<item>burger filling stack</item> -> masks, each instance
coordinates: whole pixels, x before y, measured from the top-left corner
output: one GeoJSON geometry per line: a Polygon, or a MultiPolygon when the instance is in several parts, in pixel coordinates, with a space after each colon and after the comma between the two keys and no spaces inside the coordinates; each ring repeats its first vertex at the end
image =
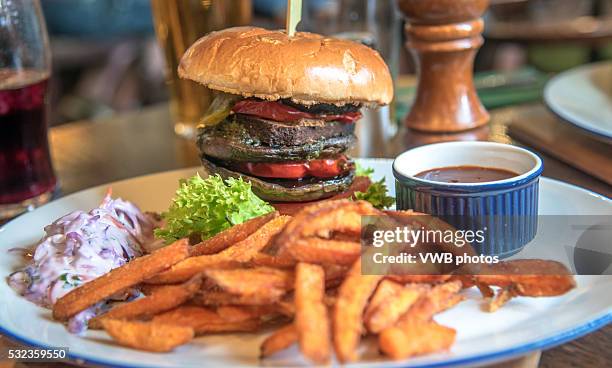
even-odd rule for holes
{"type": "Polygon", "coordinates": [[[310,33],[297,33],[290,38],[284,31],[272,31],[254,27],[238,27],[212,33],[197,41],[184,55],[179,68],[180,76],[196,81],[215,91],[215,98],[200,125],[197,142],[204,168],[209,172],[224,177],[241,177],[252,183],[253,191],[263,199],[274,202],[309,202],[327,198],[351,191],[355,175],[355,164],[345,153],[355,142],[355,124],[362,116],[360,109],[364,107],[375,107],[389,103],[393,95],[392,81],[387,66],[375,50],[355,42],[330,38],[310,33]]]}

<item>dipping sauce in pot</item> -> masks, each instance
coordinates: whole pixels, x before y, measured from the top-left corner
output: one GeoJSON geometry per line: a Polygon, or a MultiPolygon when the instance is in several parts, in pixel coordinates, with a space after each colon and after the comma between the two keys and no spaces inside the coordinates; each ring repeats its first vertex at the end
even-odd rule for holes
{"type": "Polygon", "coordinates": [[[451,167],[447,167],[431,169],[418,173],[415,177],[431,181],[449,183],[477,183],[503,180],[518,176],[519,174],[508,170],[488,167],[470,166],[455,166],[451,167]]]}

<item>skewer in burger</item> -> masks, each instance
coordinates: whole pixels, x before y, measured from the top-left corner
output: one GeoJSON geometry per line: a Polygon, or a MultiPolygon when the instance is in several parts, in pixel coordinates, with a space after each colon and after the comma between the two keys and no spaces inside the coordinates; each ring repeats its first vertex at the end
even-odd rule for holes
{"type": "Polygon", "coordinates": [[[284,31],[272,31],[255,27],[237,27],[211,33],[200,39],[186,51],[179,66],[179,75],[202,84],[215,91],[216,95],[206,115],[202,118],[197,140],[203,166],[210,173],[216,173],[224,177],[242,177],[252,183],[252,189],[260,197],[271,202],[308,202],[332,197],[349,196],[355,190],[364,190],[354,186],[355,164],[345,153],[355,142],[354,125],[361,117],[360,108],[387,105],[393,98],[392,80],[387,65],[374,49],[352,41],[329,38],[316,34],[299,32],[290,38],[284,31]]]}

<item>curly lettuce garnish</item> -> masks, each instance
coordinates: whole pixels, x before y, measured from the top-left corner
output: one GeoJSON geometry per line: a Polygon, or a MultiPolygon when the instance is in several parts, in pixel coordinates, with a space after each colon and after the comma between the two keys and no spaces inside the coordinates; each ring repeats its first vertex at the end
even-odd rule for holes
{"type": "Polygon", "coordinates": [[[371,178],[374,172],[374,169],[369,167],[364,167],[360,165],[360,164],[356,162],[355,165],[355,176],[366,176],[371,178]]]}
{"type": "Polygon", "coordinates": [[[163,239],[168,243],[182,238],[198,236],[203,240],[207,239],[226,229],[255,217],[263,215],[273,211],[273,207],[258,197],[252,192],[250,183],[239,179],[230,178],[224,181],[220,176],[216,175],[203,179],[198,175],[181,181],[169,210],[161,215],[167,223],[163,228],[155,230],[155,236],[163,239]]]}
{"type": "Polygon", "coordinates": [[[353,197],[357,200],[364,200],[369,202],[375,207],[379,209],[383,209],[387,208],[391,206],[395,203],[395,198],[387,195],[387,187],[384,178],[379,181],[374,182],[369,186],[366,192],[355,192],[353,197]]]}
{"type": "MultiPolygon", "coordinates": [[[[395,204],[395,198],[387,195],[388,191],[384,178],[378,181],[373,181],[372,183],[368,188],[366,192],[355,192],[353,197],[357,200],[364,200],[370,202],[375,207],[379,209],[385,209],[395,204]]],[[[355,174],[357,176],[366,176],[371,179],[375,169],[362,167],[361,165],[357,164],[355,174]]]]}

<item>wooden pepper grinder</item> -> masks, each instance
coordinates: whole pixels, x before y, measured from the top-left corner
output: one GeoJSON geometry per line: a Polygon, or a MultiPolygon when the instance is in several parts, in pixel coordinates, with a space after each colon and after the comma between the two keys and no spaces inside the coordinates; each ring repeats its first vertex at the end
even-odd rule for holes
{"type": "Polygon", "coordinates": [[[481,16],[489,5],[489,0],[398,0],[399,7],[408,20],[405,30],[408,41],[407,46],[415,57],[419,78],[416,99],[405,121],[406,126],[413,129],[430,132],[453,132],[466,130],[487,124],[489,116],[476,94],[473,79],[473,67],[475,54],[483,43],[482,33],[484,24],[481,16]]]}

